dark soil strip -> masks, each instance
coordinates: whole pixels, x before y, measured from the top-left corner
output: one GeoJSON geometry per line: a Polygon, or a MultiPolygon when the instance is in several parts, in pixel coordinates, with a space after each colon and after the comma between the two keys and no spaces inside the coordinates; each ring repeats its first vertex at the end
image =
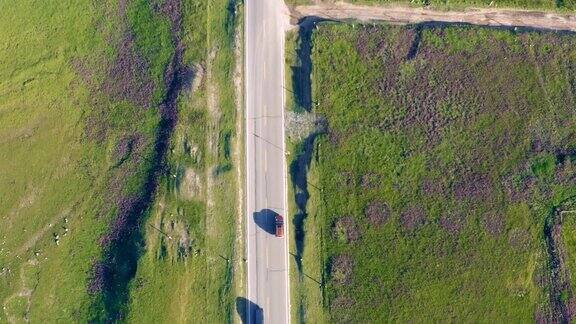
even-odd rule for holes
{"type": "MultiPolygon", "coordinates": [[[[544,232],[547,247],[548,257],[549,280],[548,284],[550,291],[550,311],[549,316],[546,320],[552,323],[570,323],[574,317],[576,309],[574,307],[575,298],[571,283],[571,277],[565,263],[565,251],[563,246],[562,233],[562,223],[561,212],[565,208],[557,207],[551,213],[545,223],[544,232]]],[[[576,152],[572,149],[556,151],[556,162],[559,166],[567,161],[565,160],[573,160],[576,156],[576,152]]],[[[563,206],[574,198],[570,198],[559,205],[563,206]]]]}
{"type": "Polygon", "coordinates": [[[308,17],[299,22],[299,45],[296,52],[300,65],[291,67],[292,71],[292,82],[294,93],[294,98],[297,106],[302,108],[308,112],[312,111],[312,99],[311,82],[312,62],[311,58],[312,44],[312,35],[316,25],[321,20],[315,17],[308,17]]]}
{"type": "MultiPolygon", "coordinates": [[[[302,273],[302,266],[301,259],[304,247],[305,233],[303,227],[304,222],[307,216],[306,208],[309,197],[307,172],[310,166],[316,134],[313,134],[304,140],[301,149],[298,153],[297,158],[290,164],[290,173],[292,182],[295,187],[295,199],[298,210],[298,212],[293,221],[295,229],[296,249],[296,255],[295,255],[298,271],[302,273]]],[[[311,77],[312,66],[311,59],[312,44],[311,37],[314,29],[318,20],[308,18],[300,22],[299,31],[299,47],[297,51],[299,62],[299,67],[292,67],[293,76],[292,81],[295,99],[299,106],[310,112],[312,108],[311,77]]]]}
{"type": "Polygon", "coordinates": [[[290,165],[290,173],[292,182],[295,187],[295,197],[294,197],[298,211],[294,218],[293,223],[295,229],[296,251],[295,257],[297,266],[300,273],[302,272],[302,263],[301,259],[303,254],[305,238],[304,223],[308,215],[307,212],[307,204],[310,197],[308,186],[308,172],[312,159],[315,139],[317,135],[313,134],[304,140],[301,149],[296,158],[290,165]]]}
{"type": "MultiPolygon", "coordinates": [[[[310,195],[308,189],[308,172],[312,159],[316,135],[312,135],[305,139],[302,148],[297,157],[290,165],[290,175],[294,187],[295,197],[294,197],[297,207],[297,213],[293,219],[293,223],[295,235],[296,252],[294,256],[299,274],[300,280],[306,280],[304,277],[304,272],[302,264],[302,260],[305,244],[305,236],[304,225],[305,221],[308,216],[306,209],[310,195]]],[[[300,302],[299,315],[300,317],[299,322],[303,323],[305,318],[304,309],[304,305],[300,302]]]]}
{"type": "Polygon", "coordinates": [[[576,95],[576,64],[569,64],[567,67],[567,71],[569,82],[573,95],[576,95]]]}
{"type": "Polygon", "coordinates": [[[423,25],[417,25],[415,28],[415,34],[414,38],[407,56],[407,60],[411,60],[415,58],[418,53],[418,51],[421,41],[422,35],[423,25]]]}
{"type": "Polygon", "coordinates": [[[545,225],[544,232],[546,241],[548,256],[548,260],[550,299],[550,312],[546,321],[550,323],[570,323],[573,317],[573,311],[570,306],[570,301],[574,298],[574,294],[572,290],[569,276],[564,262],[561,231],[560,214],[559,210],[555,210],[548,219],[545,225]]]}
{"type": "Polygon", "coordinates": [[[90,291],[97,292],[100,299],[93,306],[93,321],[115,321],[122,320],[127,313],[129,298],[129,285],[136,273],[138,261],[144,251],[144,242],[143,227],[149,208],[153,201],[157,186],[159,177],[166,172],[165,156],[169,145],[170,138],[177,121],[177,99],[184,86],[188,85],[193,75],[192,71],[183,65],[182,60],[184,48],[180,40],[181,5],[179,0],[166,1],[166,12],[161,12],[170,19],[173,25],[172,34],[175,50],[172,60],[165,73],[165,81],[167,89],[166,98],[160,105],[161,120],[158,128],[152,161],[144,187],[139,195],[121,200],[118,207],[118,216],[111,226],[111,231],[100,241],[105,247],[105,259],[94,266],[94,278],[89,287],[90,291]]]}
{"type": "MultiPolygon", "coordinates": [[[[292,162],[289,167],[290,176],[294,187],[294,198],[297,208],[297,213],[293,219],[293,223],[295,235],[296,250],[294,255],[300,279],[300,281],[307,280],[313,280],[322,286],[323,278],[320,283],[308,275],[303,268],[302,262],[302,258],[305,246],[306,233],[303,227],[308,216],[307,211],[307,205],[310,197],[309,188],[320,190],[316,186],[308,182],[308,171],[312,161],[315,145],[315,140],[319,133],[313,133],[306,138],[300,145],[297,156],[292,162]]],[[[311,58],[312,48],[312,35],[317,23],[322,20],[315,17],[309,17],[299,22],[299,45],[297,49],[297,54],[300,66],[292,67],[292,84],[294,91],[294,97],[298,107],[303,108],[306,112],[311,112],[312,108],[312,93],[311,82],[312,62],[311,58]]],[[[298,314],[300,323],[305,323],[305,311],[303,303],[300,303],[298,314]]]]}

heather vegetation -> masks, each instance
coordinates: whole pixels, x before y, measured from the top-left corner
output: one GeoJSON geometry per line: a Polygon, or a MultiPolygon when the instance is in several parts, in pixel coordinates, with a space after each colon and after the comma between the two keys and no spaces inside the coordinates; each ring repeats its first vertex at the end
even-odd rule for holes
{"type": "Polygon", "coordinates": [[[133,40],[139,35],[130,32],[130,24],[125,21],[125,4],[105,1],[98,4],[83,1],[67,4],[52,1],[40,4],[29,1],[0,4],[2,37],[0,96],[2,141],[0,145],[2,177],[0,181],[2,226],[0,294],[3,310],[0,314],[0,321],[79,320],[98,317],[120,304],[110,299],[106,289],[111,283],[109,274],[116,274],[118,270],[108,257],[116,253],[115,243],[124,233],[124,229],[146,195],[149,171],[154,168],[155,140],[161,118],[158,110],[147,108],[156,104],[151,95],[157,86],[148,71],[148,63],[139,54],[133,40]],[[106,298],[110,307],[102,305],[106,298]]]}
{"type": "MultiPolygon", "coordinates": [[[[576,38],[570,34],[460,26],[409,26],[320,24],[312,35],[312,112],[326,119],[327,131],[293,147],[292,176],[295,215],[296,281],[299,309],[293,314],[305,320],[346,322],[511,321],[535,321],[569,320],[574,315],[574,295],[569,274],[573,264],[573,240],[562,240],[560,215],[576,200],[576,132],[574,114],[576,102],[576,38]]],[[[301,71],[301,57],[293,62],[295,74],[301,71]]],[[[288,102],[297,107],[298,99],[288,102]]]]}
{"type": "MultiPolygon", "coordinates": [[[[233,287],[229,267],[209,266],[204,247],[221,241],[204,233],[206,218],[205,177],[197,176],[204,171],[207,104],[206,84],[199,81],[208,69],[208,26],[230,31],[221,21],[232,21],[231,37],[236,20],[230,18],[229,1],[210,1],[216,6],[208,17],[208,1],[172,0],[123,0],[117,1],[33,2],[0,3],[0,122],[0,286],[0,322],[72,322],[188,318],[194,316],[218,320],[230,317],[230,313],[220,313],[224,306],[231,309],[233,287]]],[[[234,231],[235,208],[229,208],[223,220],[222,231],[234,231]]],[[[225,75],[220,84],[233,89],[228,71],[220,67],[213,75],[225,75]]],[[[234,253],[234,242],[231,238],[219,252],[225,255],[234,253]]],[[[229,63],[233,57],[230,46],[222,51],[229,63]]],[[[225,198],[235,199],[234,186],[230,185],[225,198]]],[[[227,116],[233,121],[235,107],[228,106],[227,116]]]]}

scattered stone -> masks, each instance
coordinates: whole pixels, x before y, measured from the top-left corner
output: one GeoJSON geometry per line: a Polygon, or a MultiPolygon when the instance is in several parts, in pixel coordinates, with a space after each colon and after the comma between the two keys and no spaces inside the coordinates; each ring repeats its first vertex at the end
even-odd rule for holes
{"type": "Polygon", "coordinates": [[[180,183],[179,190],[183,197],[188,200],[201,197],[202,189],[203,191],[202,184],[202,180],[198,172],[196,172],[192,168],[188,168],[184,171],[184,175],[182,180],[180,183]]]}
{"type": "Polygon", "coordinates": [[[289,138],[296,140],[301,140],[307,137],[312,134],[316,133],[320,133],[326,130],[326,121],[312,113],[305,112],[299,113],[288,111],[285,116],[286,122],[286,133],[289,138]]]}

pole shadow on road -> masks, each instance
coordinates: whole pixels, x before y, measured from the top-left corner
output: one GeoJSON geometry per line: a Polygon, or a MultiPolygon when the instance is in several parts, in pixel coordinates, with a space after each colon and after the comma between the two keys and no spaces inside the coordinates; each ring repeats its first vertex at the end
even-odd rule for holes
{"type": "Polygon", "coordinates": [[[247,299],[243,297],[236,297],[236,308],[239,315],[243,324],[263,324],[263,311],[261,307],[247,299]]]}
{"type": "Polygon", "coordinates": [[[270,234],[275,234],[275,217],[279,214],[274,211],[269,209],[262,209],[262,210],[253,214],[254,220],[257,226],[264,230],[266,232],[270,234]]]}

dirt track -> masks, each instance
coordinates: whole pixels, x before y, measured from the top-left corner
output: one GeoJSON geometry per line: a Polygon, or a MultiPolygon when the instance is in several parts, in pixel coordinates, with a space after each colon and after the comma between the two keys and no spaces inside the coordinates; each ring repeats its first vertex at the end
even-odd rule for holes
{"type": "Polygon", "coordinates": [[[361,6],[339,2],[334,4],[321,4],[306,6],[297,6],[292,11],[292,18],[300,19],[311,16],[333,20],[344,20],[353,19],[361,21],[384,21],[398,23],[442,22],[449,23],[465,23],[478,25],[497,26],[524,27],[540,29],[572,31],[576,31],[576,15],[569,15],[534,11],[503,9],[469,9],[465,11],[439,11],[421,8],[414,8],[403,6],[361,6]]]}

